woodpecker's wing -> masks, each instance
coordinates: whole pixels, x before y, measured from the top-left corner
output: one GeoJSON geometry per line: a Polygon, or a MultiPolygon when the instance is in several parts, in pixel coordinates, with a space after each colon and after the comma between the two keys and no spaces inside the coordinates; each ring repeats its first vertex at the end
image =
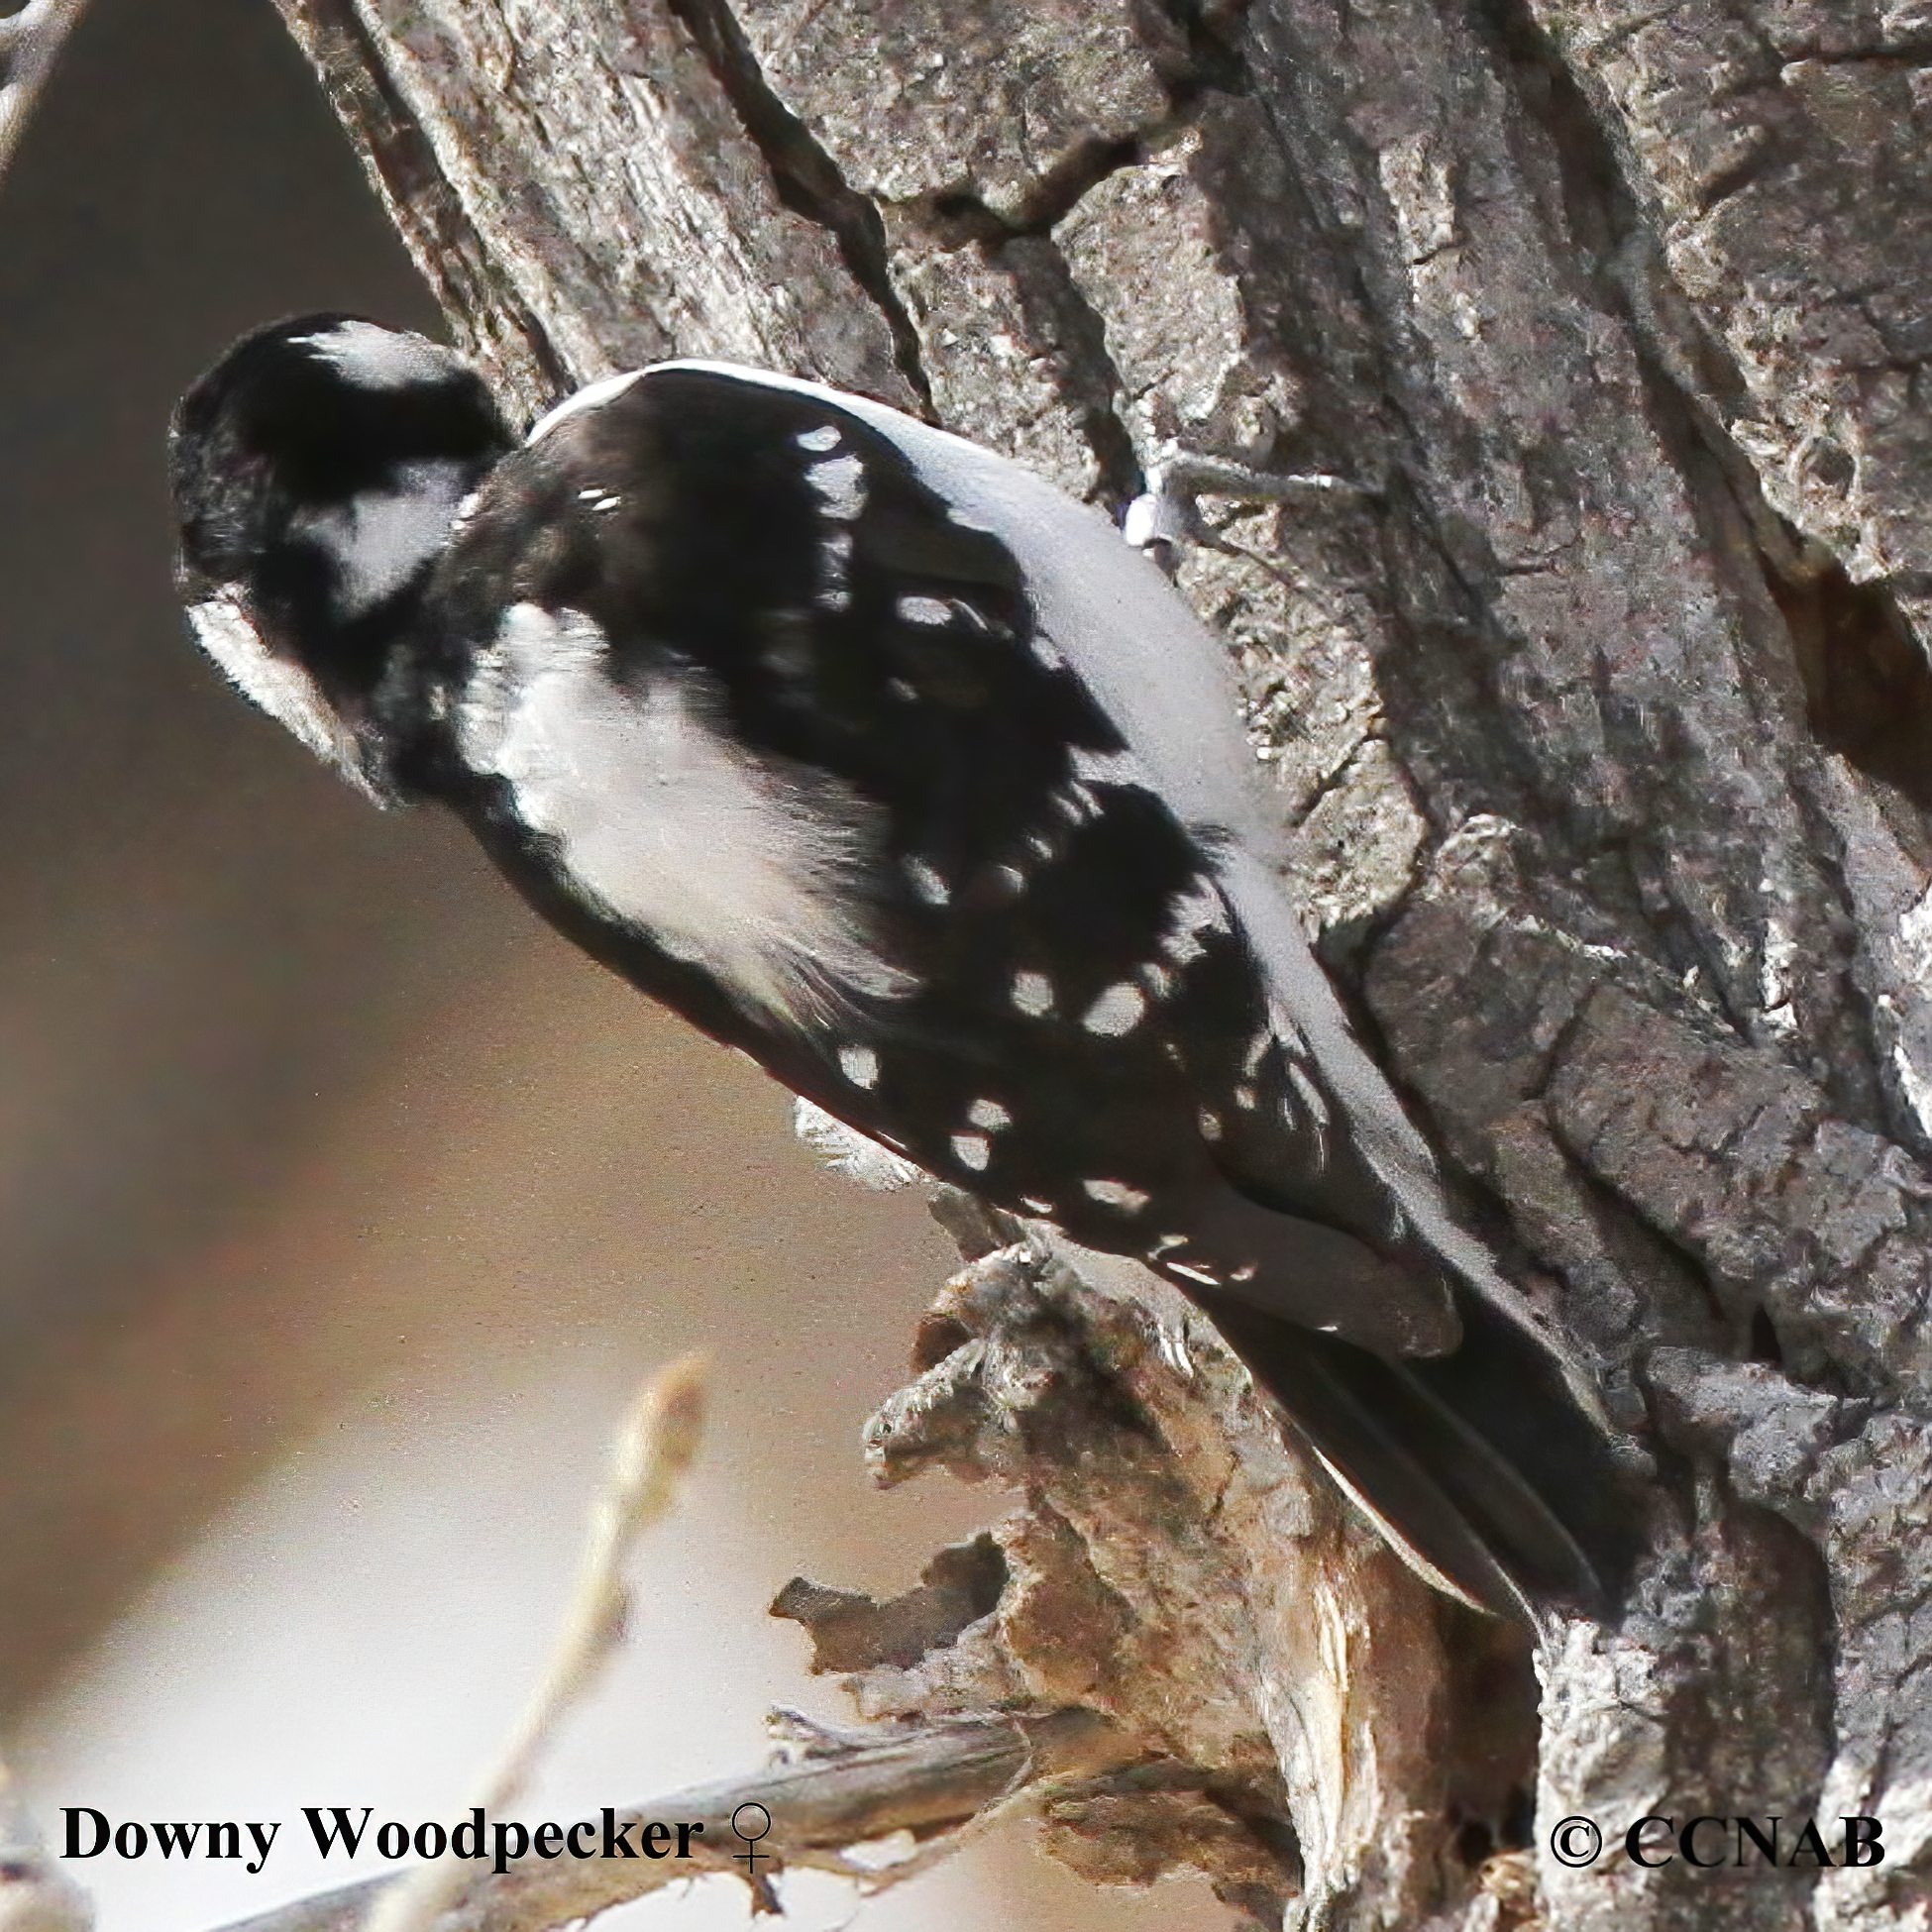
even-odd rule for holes
{"type": "MultiPolygon", "coordinates": [[[[1014,466],[876,406],[754,373],[671,364],[572,400],[494,474],[431,590],[454,650],[440,701],[473,817],[508,866],[578,905],[578,935],[617,967],[857,1128],[1017,1210],[1050,1217],[1088,1245],[1140,1254],[1187,1286],[1232,1282],[1278,1313],[1393,1352],[1443,1349],[1456,1333],[1435,1258],[1407,1252],[1408,1210],[1380,1166],[1428,1175],[1428,1154],[1363,1059],[1338,1089],[1257,956],[1232,891],[1249,815],[1240,781],[1248,760],[1213,651],[1162,581],[1100,520],[1014,466]],[[1234,1116],[1267,1107],[1267,1192],[1250,1201],[1221,1159],[1243,1143],[1234,1116]]],[[[1325,981],[1292,936],[1316,1023],[1345,1038],[1325,981]]]]}
{"type": "Polygon", "coordinates": [[[1008,459],[865,398],[847,396],[802,380],[694,362],[664,365],[794,393],[863,422],[901,453],[945,509],[948,522],[992,535],[1017,565],[1036,630],[1065,658],[1169,810],[1215,855],[1214,875],[1277,991],[1277,1008],[1386,1185],[1420,1224],[1442,1220],[1435,1158],[1350,1031],[1331,984],[1310,953],[1289,905],[1253,853],[1267,846],[1266,815],[1222,650],[1150,561],[1126,543],[1104,516],[1008,459]]]}
{"type": "MultiPolygon", "coordinates": [[[[1096,696],[1162,797],[1214,857],[1213,875],[1268,983],[1282,1079],[1311,1081],[1333,1107],[1337,1139],[1346,1139],[1413,1232],[1465,1281],[1511,1319],[1543,1334],[1532,1312],[1445,1206],[1434,1155],[1351,1031],[1334,989],[1307,946],[1292,908],[1256,853],[1266,849],[1265,813],[1223,651],[1155,567],[1100,515],[1007,459],[861,397],[835,398],[899,447],[958,519],[995,534],[1019,563],[1041,629],[1096,696]]],[[[1236,1187],[1303,1213],[1311,1208],[1290,1149],[1287,1164],[1234,1171],[1236,1187]]],[[[1571,1364],[1564,1375],[1571,1394],[1594,1416],[1601,1410],[1588,1376],[1571,1364]]],[[[1327,1171],[1309,1177],[1316,1195],[1352,1183],[1327,1171]]],[[[829,399],[836,393],[782,377],[760,378],[829,399]]]]}

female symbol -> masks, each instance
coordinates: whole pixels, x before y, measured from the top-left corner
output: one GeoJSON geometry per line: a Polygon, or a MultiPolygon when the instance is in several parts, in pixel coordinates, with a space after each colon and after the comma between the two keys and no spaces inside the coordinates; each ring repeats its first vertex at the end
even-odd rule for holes
{"type": "Polygon", "coordinates": [[[756,1864],[761,1858],[770,1859],[773,1855],[757,1853],[754,1845],[770,1831],[772,1820],[766,1808],[755,1801],[748,1801],[735,1808],[730,1821],[733,1832],[752,1849],[732,1857],[747,1863],[749,1877],[755,1877],[756,1864]]]}

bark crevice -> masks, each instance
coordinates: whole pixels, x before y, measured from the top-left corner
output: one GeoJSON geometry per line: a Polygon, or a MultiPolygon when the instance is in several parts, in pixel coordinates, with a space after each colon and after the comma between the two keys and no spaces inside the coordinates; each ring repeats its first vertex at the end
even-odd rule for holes
{"type": "Polygon", "coordinates": [[[781,204],[829,231],[858,285],[883,314],[891,333],[897,366],[929,417],[932,403],[930,387],[921,366],[919,340],[891,274],[884,221],[876,204],[846,181],[836,161],[770,85],[738,18],[726,0],[665,0],[670,10],[692,36],[735,110],[745,132],[766,159],[781,204]]]}

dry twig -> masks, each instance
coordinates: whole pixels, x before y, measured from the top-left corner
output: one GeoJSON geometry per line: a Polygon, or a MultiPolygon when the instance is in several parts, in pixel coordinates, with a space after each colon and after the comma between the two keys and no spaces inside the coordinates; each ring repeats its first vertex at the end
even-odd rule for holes
{"type": "Polygon", "coordinates": [[[89,1932],[95,1920],[89,1896],[69,1878],[49,1850],[33,1816],[15,1789],[4,1763],[0,1763],[0,1932],[89,1932]]]}
{"type": "MultiPolygon", "coordinates": [[[[616,1434],[606,1477],[592,1503],[590,1533],[577,1588],[544,1674],[475,1800],[489,1815],[507,1811],[522,1794],[543,1752],[569,1713],[584,1699],[622,1643],[633,1599],[622,1571],[639,1537],[669,1513],[695,1456],[701,1427],[706,1363],[693,1353],[660,1370],[641,1387],[616,1434]]],[[[383,1888],[369,1921],[369,1932],[429,1932],[468,1884],[471,1876],[461,1863],[423,1865],[402,1882],[383,1888]]]]}
{"type": "MultiPolygon", "coordinates": [[[[667,1794],[618,1818],[618,1822],[672,1819],[701,1824],[688,1860],[523,1861],[502,1875],[485,1877],[462,1901],[426,1923],[423,1932],[540,1932],[608,1909],[668,1884],[709,1873],[738,1875],[732,1817],[746,1803],[762,1805],[773,1823],[760,1845],[779,1864],[816,1868],[878,1886],[895,1880],[895,1869],[872,1873],[850,1859],[851,1849],[907,1832],[923,1841],[958,1830],[1022,1787],[1099,1773],[1120,1764],[1127,1753],[1121,1734],[1089,1712],[1069,1711],[1036,1720],[991,1716],[885,1731],[861,1743],[845,1738],[756,1776],[667,1794]]],[[[383,1879],[332,1891],[232,1925],[224,1932],[357,1932],[374,1899],[408,1879],[383,1879]]]]}

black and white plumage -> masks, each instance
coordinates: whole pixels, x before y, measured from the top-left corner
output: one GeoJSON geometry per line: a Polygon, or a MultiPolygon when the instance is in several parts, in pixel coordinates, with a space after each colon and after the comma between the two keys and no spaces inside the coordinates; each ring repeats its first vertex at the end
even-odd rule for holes
{"type": "Polygon", "coordinates": [[[237,347],[183,400],[171,448],[191,615],[202,641],[246,693],[378,800],[438,800],[458,812],[531,904],[589,952],[855,1130],[921,1168],[1101,1252],[1139,1260],[1203,1306],[1349,1492],[1434,1581],[1492,1610],[1596,1597],[1606,1565],[1590,1498],[1607,1465],[1607,1431],[1587,1382],[1449,1212],[1430,1151],[1357,1042],[1260,853],[1249,757],[1216,648],[1156,570],[1097,515],[1010,462],[873,402],[754,370],[678,362],[592,385],[513,443],[477,377],[446,350],[346,317],[282,323],[237,347]]]}

